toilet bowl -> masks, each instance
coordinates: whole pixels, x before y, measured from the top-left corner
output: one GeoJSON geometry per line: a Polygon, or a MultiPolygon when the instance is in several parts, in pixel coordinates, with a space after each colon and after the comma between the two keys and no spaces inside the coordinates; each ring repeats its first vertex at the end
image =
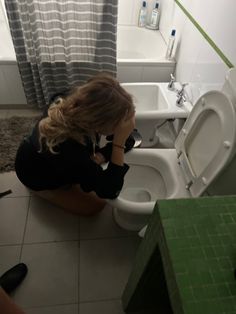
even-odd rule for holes
{"type": "MultiPolygon", "coordinates": [[[[224,194],[231,193],[235,188],[234,180],[236,173],[236,113],[234,105],[232,101],[232,97],[228,97],[223,87],[223,91],[210,91],[201,96],[197,101],[178,136],[175,143],[175,149],[134,149],[125,155],[125,162],[129,164],[130,168],[125,177],[123,187],[117,200],[107,200],[114,208],[114,217],[117,223],[123,228],[130,230],[139,230],[147,224],[154,207],[156,200],[165,199],[198,197],[206,193],[216,180],[220,183],[217,186],[218,190],[224,190],[224,194]],[[227,173],[227,175],[222,175],[222,173],[227,173]]],[[[228,88],[235,88],[236,84],[226,84],[228,88]]]]}

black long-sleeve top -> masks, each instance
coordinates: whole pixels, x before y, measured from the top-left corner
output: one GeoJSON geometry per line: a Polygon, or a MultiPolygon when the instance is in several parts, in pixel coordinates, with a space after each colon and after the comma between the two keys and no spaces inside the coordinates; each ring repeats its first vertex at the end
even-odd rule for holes
{"type": "Polygon", "coordinates": [[[100,148],[96,145],[96,152],[102,153],[106,160],[110,162],[105,170],[99,165],[92,161],[91,156],[93,152],[93,143],[88,139],[86,146],[72,139],[68,139],[56,147],[57,154],[53,154],[46,148],[43,152],[39,152],[39,141],[38,122],[33,130],[32,134],[23,141],[19,148],[16,156],[15,165],[16,174],[22,183],[33,190],[37,191],[42,190],[55,189],[72,184],[80,184],[83,191],[87,192],[94,191],[99,197],[112,199],[117,197],[123,185],[124,176],[130,167],[126,164],[120,166],[113,163],[110,160],[112,149],[112,144],[108,143],[105,147],[100,148]]]}

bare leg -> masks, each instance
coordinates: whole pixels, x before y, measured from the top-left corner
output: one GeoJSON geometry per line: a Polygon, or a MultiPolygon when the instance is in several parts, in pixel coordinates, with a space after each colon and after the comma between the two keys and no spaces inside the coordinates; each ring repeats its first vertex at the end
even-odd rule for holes
{"type": "Polygon", "coordinates": [[[9,314],[25,314],[25,312],[16,305],[10,297],[6,294],[4,290],[0,287],[0,313],[9,314]]]}
{"type": "Polygon", "coordinates": [[[47,200],[53,204],[58,206],[72,213],[87,216],[93,215],[99,212],[103,209],[106,204],[105,200],[98,197],[95,193],[91,192],[90,193],[86,193],[82,191],[79,185],[73,185],[70,189],[66,190],[61,189],[53,190],[47,190],[34,192],[34,194],[39,196],[47,200]]]}

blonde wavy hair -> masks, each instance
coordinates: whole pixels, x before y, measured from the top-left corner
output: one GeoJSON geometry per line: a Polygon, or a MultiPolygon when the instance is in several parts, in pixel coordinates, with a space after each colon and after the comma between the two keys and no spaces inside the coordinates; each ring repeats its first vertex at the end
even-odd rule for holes
{"type": "Polygon", "coordinates": [[[88,80],[88,82],[82,86],[73,88],[67,96],[62,98],[58,98],[50,106],[48,110],[48,116],[42,119],[39,123],[39,132],[40,152],[44,143],[51,153],[56,153],[54,147],[63,142],[67,139],[73,139],[85,145],[85,138],[88,137],[94,141],[99,130],[112,129],[127,115],[134,113],[134,106],[132,96],[128,93],[122,87],[117,80],[108,74],[101,73],[88,80]]]}

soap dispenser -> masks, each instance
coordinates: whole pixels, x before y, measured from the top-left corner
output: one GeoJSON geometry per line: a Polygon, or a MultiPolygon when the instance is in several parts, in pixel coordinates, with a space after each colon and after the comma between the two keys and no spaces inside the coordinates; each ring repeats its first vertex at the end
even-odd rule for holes
{"type": "Polygon", "coordinates": [[[142,6],[140,10],[139,15],[138,26],[140,27],[144,27],[146,25],[147,13],[147,6],[146,1],[143,1],[142,6]]]}

